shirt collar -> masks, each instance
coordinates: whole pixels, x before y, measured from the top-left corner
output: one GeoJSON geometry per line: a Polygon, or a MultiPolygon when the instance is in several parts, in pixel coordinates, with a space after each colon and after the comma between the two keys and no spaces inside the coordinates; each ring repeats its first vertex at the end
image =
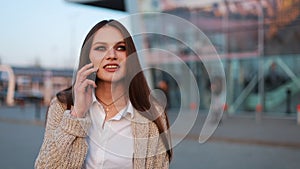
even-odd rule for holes
{"type": "Polygon", "coordinates": [[[96,102],[97,102],[97,100],[95,96],[95,90],[93,88],[92,95],[92,104],[96,102]]]}
{"type": "Polygon", "coordinates": [[[112,120],[119,120],[123,117],[127,117],[125,116],[130,115],[131,119],[132,117],[133,119],[134,115],[133,107],[130,101],[128,101],[128,103],[126,107],[122,109],[119,113],[112,118],[112,120]]]}

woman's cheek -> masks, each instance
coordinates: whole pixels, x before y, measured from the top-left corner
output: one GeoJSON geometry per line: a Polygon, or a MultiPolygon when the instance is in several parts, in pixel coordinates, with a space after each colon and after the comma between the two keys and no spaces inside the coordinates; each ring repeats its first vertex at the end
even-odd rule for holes
{"type": "Polygon", "coordinates": [[[90,54],[90,58],[91,62],[95,65],[98,65],[100,63],[101,59],[102,58],[98,57],[97,56],[92,54],[91,56],[90,54]]]}
{"type": "Polygon", "coordinates": [[[89,56],[89,57],[92,63],[94,63],[95,59],[94,55],[95,56],[92,51],[91,53],[90,51],[89,56]]]}

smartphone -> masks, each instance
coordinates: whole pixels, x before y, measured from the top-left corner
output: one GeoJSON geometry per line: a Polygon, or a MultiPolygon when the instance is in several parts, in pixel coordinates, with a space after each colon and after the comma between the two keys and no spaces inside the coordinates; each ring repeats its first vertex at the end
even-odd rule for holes
{"type": "Polygon", "coordinates": [[[95,72],[91,73],[91,74],[87,76],[87,80],[88,79],[95,81],[96,81],[96,72],[95,72]]]}
{"type": "MultiPolygon", "coordinates": [[[[95,72],[91,73],[91,74],[87,76],[87,80],[88,79],[95,81],[96,79],[96,72],[95,72]]],[[[89,59],[88,64],[91,63],[92,63],[89,59]]],[[[96,65],[92,66],[95,67],[95,66],[96,65]]]]}

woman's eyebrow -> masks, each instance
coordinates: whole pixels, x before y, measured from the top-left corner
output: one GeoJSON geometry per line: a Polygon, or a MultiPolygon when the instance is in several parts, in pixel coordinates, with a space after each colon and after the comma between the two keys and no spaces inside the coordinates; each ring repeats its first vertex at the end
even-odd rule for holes
{"type": "Polygon", "coordinates": [[[98,42],[100,41],[94,43],[91,45],[96,45],[100,44],[103,45],[107,45],[107,43],[105,42],[98,42]]]}
{"type": "Polygon", "coordinates": [[[104,45],[109,45],[109,44],[113,45],[117,45],[123,43],[125,43],[125,41],[121,41],[114,43],[110,43],[98,41],[92,44],[93,45],[99,45],[97,44],[104,45]]]}
{"type": "Polygon", "coordinates": [[[120,41],[115,44],[125,43],[125,41],[120,41]]]}

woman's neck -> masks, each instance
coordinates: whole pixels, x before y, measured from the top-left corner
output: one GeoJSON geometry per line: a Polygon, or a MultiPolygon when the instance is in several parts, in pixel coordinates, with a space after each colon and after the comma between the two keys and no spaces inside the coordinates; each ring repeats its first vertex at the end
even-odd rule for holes
{"type": "Polygon", "coordinates": [[[98,82],[97,85],[97,89],[96,87],[95,93],[96,97],[100,98],[103,101],[107,103],[113,102],[115,99],[123,95],[124,95],[125,92],[124,85],[120,82],[113,83],[109,82],[98,82]]]}
{"type": "Polygon", "coordinates": [[[124,85],[121,83],[114,83],[102,82],[98,82],[97,85],[97,89],[96,87],[95,94],[97,99],[102,105],[106,114],[105,118],[105,122],[115,116],[118,112],[124,108],[127,104],[126,90],[124,89],[124,85]]]}

